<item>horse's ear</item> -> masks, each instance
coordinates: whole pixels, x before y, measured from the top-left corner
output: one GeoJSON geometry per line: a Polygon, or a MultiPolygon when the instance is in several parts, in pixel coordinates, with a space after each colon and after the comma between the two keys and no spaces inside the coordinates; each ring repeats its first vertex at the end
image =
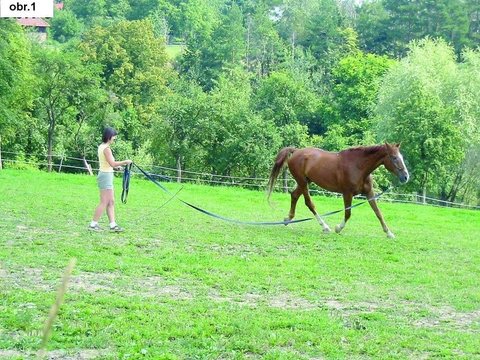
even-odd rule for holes
{"type": "Polygon", "coordinates": [[[400,147],[402,143],[403,142],[397,142],[399,143],[395,144],[395,147],[400,148],[400,147]]]}
{"type": "Polygon", "coordinates": [[[393,146],[391,144],[386,141],[385,140],[385,144],[387,148],[391,148],[393,146]]]}

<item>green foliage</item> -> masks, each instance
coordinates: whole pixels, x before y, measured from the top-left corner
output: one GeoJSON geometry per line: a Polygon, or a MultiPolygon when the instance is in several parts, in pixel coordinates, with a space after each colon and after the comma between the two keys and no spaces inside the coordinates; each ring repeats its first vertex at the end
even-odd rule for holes
{"type": "Polygon", "coordinates": [[[74,13],[66,9],[64,10],[56,10],[55,8],[54,17],[50,19],[50,26],[49,30],[51,35],[56,42],[64,43],[79,36],[82,30],[82,25],[81,23],[74,14],[74,13]]]}
{"type": "Polygon", "coordinates": [[[391,45],[388,38],[388,30],[384,25],[389,17],[389,13],[385,8],[382,1],[363,2],[358,9],[358,16],[355,27],[359,35],[359,48],[368,53],[372,53],[380,55],[385,55],[390,54],[390,47],[391,45]]]}
{"type": "Polygon", "coordinates": [[[445,199],[453,201],[457,193],[449,191],[454,185],[455,172],[465,159],[465,154],[471,146],[476,129],[464,126],[469,118],[461,114],[466,109],[458,106],[458,89],[466,90],[459,82],[461,71],[455,62],[452,48],[442,41],[427,40],[411,44],[411,53],[396,67],[391,70],[385,78],[380,89],[376,110],[379,121],[378,137],[392,141],[402,140],[407,164],[411,170],[411,188],[422,189],[426,187],[439,191],[443,194],[451,194],[445,199]]]}
{"type": "MultiPolygon", "coordinates": [[[[309,2],[314,5],[311,10],[306,12],[307,18],[302,20],[301,26],[301,30],[297,36],[299,45],[309,49],[315,57],[317,59],[322,62],[331,51],[343,43],[343,38],[341,30],[344,26],[344,21],[337,3],[333,0],[320,0],[309,2]]],[[[303,12],[305,11],[303,2],[299,2],[300,7],[298,11],[303,12]]]]}
{"type": "Polygon", "coordinates": [[[333,86],[329,98],[325,99],[323,103],[332,108],[332,114],[325,118],[325,124],[326,132],[332,134],[330,128],[334,125],[338,125],[342,127],[342,132],[341,136],[345,137],[344,144],[348,146],[366,144],[367,133],[371,127],[371,119],[370,112],[375,103],[379,84],[381,77],[395,62],[384,57],[380,57],[370,54],[364,54],[360,52],[356,53],[346,57],[339,61],[333,69],[332,74],[333,86]]]}
{"type": "MultiPolygon", "coordinates": [[[[253,114],[250,109],[251,93],[251,89],[248,75],[243,71],[233,71],[228,75],[222,75],[219,80],[217,86],[212,91],[209,97],[209,122],[204,124],[207,127],[201,132],[206,139],[203,147],[206,154],[206,163],[212,167],[212,173],[223,175],[231,175],[236,170],[242,168],[245,164],[238,163],[238,157],[244,149],[243,146],[244,139],[251,136],[251,130],[248,125],[252,118],[253,114]]],[[[265,125],[269,126],[272,122],[266,122],[265,125]]],[[[262,136],[261,132],[256,136],[262,136]]],[[[269,149],[270,154],[273,150],[269,149]]]]}
{"type": "Polygon", "coordinates": [[[329,127],[327,132],[325,134],[322,144],[322,148],[329,151],[333,151],[337,152],[341,150],[349,147],[347,142],[347,138],[345,135],[345,131],[344,127],[339,124],[334,124],[329,127]]]}
{"type": "Polygon", "coordinates": [[[179,79],[171,85],[171,92],[167,93],[159,109],[160,117],[152,129],[152,148],[157,159],[170,162],[171,166],[184,169],[210,171],[216,174],[227,175],[250,175],[258,172],[265,173],[269,168],[271,158],[280,146],[280,137],[272,120],[265,120],[251,112],[251,91],[249,79],[246,73],[240,70],[233,70],[229,76],[222,76],[217,85],[210,93],[205,93],[200,86],[184,79],[179,79]]]}
{"type": "Polygon", "coordinates": [[[408,51],[411,40],[419,40],[427,37],[442,38],[453,46],[457,54],[461,53],[465,45],[471,45],[475,40],[475,32],[472,27],[476,26],[476,20],[471,16],[473,7],[479,6],[475,2],[456,0],[441,0],[437,1],[423,0],[413,2],[401,0],[385,0],[379,1],[365,2],[359,9],[359,16],[357,23],[363,49],[369,52],[396,57],[404,57],[408,51]]]}
{"type": "Polygon", "coordinates": [[[187,38],[187,48],[183,57],[180,62],[181,71],[189,75],[191,79],[199,83],[206,90],[212,90],[223,72],[239,66],[243,63],[247,50],[245,42],[246,30],[243,25],[244,18],[240,8],[236,3],[221,6],[218,10],[210,7],[203,3],[201,5],[194,1],[186,7],[186,14],[189,18],[192,27],[188,29],[187,38]]]}
{"type": "Polygon", "coordinates": [[[23,153],[16,153],[11,162],[6,162],[4,166],[6,169],[23,170],[34,171],[39,170],[39,159],[33,156],[28,157],[23,153]]]}
{"type": "Polygon", "coordinates": [[[171,69],[167,66],[168,58],[164,45],[164,39],[155,38],[151,21],[145,20],[141,21],[122,21],[106,28],[96,27],[87,33],[79,47],[84,54],[84,61],[100,64],[102,71],[103,87],[112,93],[116,100],[113,104],[113,110],[121,113],[122,123],[118,130],[127,138],[131,140],[135,139],[140,143],[144,141],[145,129],[150,127],[155,115],[154,111],[166,90],[166,84],[172,77],[171,69]]]}
{"type": "MultiPolygon", "coordinates": [[[[472,0],[406,2],[402,0],[364,2],[356,8],[352,1],[312,0],[248,0],[236,1],[212,0],[120,0],[66,0],[62,11],[55,12],[43,50],[32,53],[30,39],[23,34],[14,20],[0,19],[0,134],[3,150],[38,156],[54,152],[95,159],[100,135],[105,125],[114,126],[120,133],[125,152],[156,164],[216,173],[248,175],[268,171],[268,165],[282,146],[320,146],[332,150],[384,141],[390,134],[401,134],[419,141],[431,153],[439,146],[450,149],[433,162],[406,142],[402,148],[413,153],[414,176],[409,187],[436,197],[475,202],[478,184],[475,179],[479,138],[478,123],[478,52],[467,48],[479,44],[477,13],[478,4],[472,0]],[[398,76],[383,76],[386,70],[396,66],[392,58],[405,58],[398,76]],[[164,48],[170,43],[182,44],[182,52],[174,56],[164,48]],[[436,46],[411,41],[428,37],[435,38],[436,46]],[[390,130],[392,122],[396,125],[412,120],[415,124],[390,130]],[[378,121],[387,125],[380,133],[371,125],[378,121]],[[48,104],[48,96],[53,94],[56,102],[48,104]],[[442,41],[451,48],[439,45],[442,41]]],[[[387,183],[382,173],[380,183],[387,183]]]]}
{"type": "Polygon", "coordinates": [[[248,13],[244,21],[246,22],[246,49],[245,68],[259,79],[263,78],[276,68],[277,63],[282,63],[285,56],[286,50],[278,33],[275,28],[275,23],[270,18],[270,9],[264,4],[255,4],[248,13]]]}
{"type": "Polygon", "coordinates": [[[224,14],[222,14],[220,26],[215,29],[214,33],[212,34],[215,40],[215,54],[216,60],[220,62],[226,69],[235,68],[245,59],[246,55],[246,43],[245,45],[246,30],[243,25],[244,18],[241,10],[235,1],[231,6],[227,8],[224,14]]]}
{"type": "MultiPolygon", "coordinates": [[[[28,128],[29,115],[27,112],[32,103],[34,96],[33,76],[29,43],[24,33],[19,25],[12,19],[1,18],[0,21],[0,136],[2,144],[4,150],[10,148],[18,138],[19,133],[25,133],[28,128]]],[[[22,140],[23,145],[27,139],[22,140]]]]}
{"type": "Polygon", "coordinates": [[[89,26],[97,22],[99,22],[107,15],[106,2],[105,0],[94,0],[90,1],[72,0],[64,0],[64,8],[69,11],[73,12],[77,18],[84,22],[89,26]]]}
{"type": "MultiPolygon", "coordinates": [[[[114,90],[123,89],[124,92],[134,94],[145,80],[135,78],[139,76],[146,76],[147,70],[153,72],[154,79],[153,84],[160,83],[156,86],[160,86],[166,80],[157,78],[166,70],[162,69],[168,60],[163,41],[154,37],[152,23],[148,20],[143,21],[122,21],[106,28],[96,27],[86,34],[80,48],[83,52],[86,61],[94,61],[100,63],[103,69],[103,77],[107,88],[114,90]],[[133,85],[133,89],[130,89],[129,85],[133,85]]],[[[153,85],[148,83],[143,86],[153,85]]]]}
{"type": "Polygon", "coordinates": [[[207,94],[203,92],[201,87],[180,77],[170,85],[170,89],[159,104],[158,117],[154,122],[151,133],[151,146],[154,155],[158,162],[168,164],[174,166],[182,164],[182,168],[198,170],[199,160],[196,155],[204,143],[205,139],[204,131],[209,122],[209,107],[207,99],[207,94]]]}
{"type": "Polygon", "coordinates": [[[49,167],[50,171],[54,147],[54,142],[62,139],[66,134],[75,136],[65,142],[72,143],[80,154],[85,154],[85,145],[92,145],[88,140],[95,126],[88,127],[89,120],[95,121],[97,111],[101,108],[106,99],[105,92],[98,89],[100,84],[99,69],[95,64],[89,65],[82,64],[80,52],[66,52],[37,45],[33,54],[35,59],[37,78],[37,88],[38,96],[36,100],[37,106],[36,117],[45,124],[42,127],[46,141],[49,167]],[[58,136],[57,131],[60,126],[63,136],[58,136]],[[83,124],[87,126],[86,131],[82,131],[83,124]]]}
{"type": "Polygon", "coordinates": [[[279,127],[296,124],[309,125],[318,122],[317,114],[318,108],[318,101],[310,83],[307,79],[298,78],[295,74],[290,71],[284,70],[272,72],[269,77],[262,80],[257,91],[256,91],[254,100],[257,111],[261,114],[263,118],[273,120],[275,124],[279,127]]]}

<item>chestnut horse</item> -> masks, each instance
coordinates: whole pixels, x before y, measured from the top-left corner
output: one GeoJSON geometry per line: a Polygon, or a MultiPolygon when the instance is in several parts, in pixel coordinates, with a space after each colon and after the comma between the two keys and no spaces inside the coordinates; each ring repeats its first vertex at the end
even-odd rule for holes
{"type": "Polygon", "coordinates": [[[285,221],[289,221],[294,218],[296,205],[299,198],[303,194],[307,206],[322,226],[324,232],[331,232],[330,228],[317,213],[309,194],[308,185],[313,182],[325,190],[342,194],[345,208],[344,220],[334,228],[337,233],[341,232],[351,215],[350,206],[355,195],[362,194],[366,196],[384,231],[389,238],[394,238],[394,234],[388,228],[374,198],[373,179],[371,173],[381,165],[397,176],[401,183],[406,183],[410,177],[404,162],[403,157],[399,150],[401,143],[393,144],[387,142],[383,145],[363,146],[348,149],[338,152],[330,152],[315,148],[296,149],[291,147],[287,147],[281,150],[277,156],[269,178],[267,189],[269,199],[279,174],[284,167],[288,160],[288,167],[297,184],[296,188],[291,194],[291,209],[285,221]],[[289,154],[293,155],[288,159],[289,154]]]}

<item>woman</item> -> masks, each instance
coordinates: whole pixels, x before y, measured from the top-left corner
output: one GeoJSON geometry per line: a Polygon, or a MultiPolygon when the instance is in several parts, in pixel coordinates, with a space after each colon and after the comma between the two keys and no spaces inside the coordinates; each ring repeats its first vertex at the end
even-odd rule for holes
{"type": "Polygon", "coordinates": [[[115,222],[114,207],[114,192],[113,188],[114,168],[121,171],[122,169],[122,165],[127,165],[132,163],[132,160],[115,161],[109,145],[116,139],[117,135],[116,130],[108,126],[104,131],[102,138],[102,143],[98,146],[99,169],[97,181],[100,191],[100,203],[97,207],[94,213],[93,219],[88,228],[89,230],[100,231],[101,229],[98,222],[105,209],[110,223],[110,230],[116,232],[125,231],[115,222]]]}

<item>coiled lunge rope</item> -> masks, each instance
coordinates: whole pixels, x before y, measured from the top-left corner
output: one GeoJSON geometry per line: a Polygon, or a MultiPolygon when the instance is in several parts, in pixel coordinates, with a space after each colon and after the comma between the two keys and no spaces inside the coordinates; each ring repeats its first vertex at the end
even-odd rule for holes
{"type": "Polygon", "coordinates": [[[126,166],[125,166],[123,175],[122,186],[122,190],[121,199],[122,203],[126,204],[129,190],[130,182],[130,173],[131,171],[132,163],[126,166]]]}

